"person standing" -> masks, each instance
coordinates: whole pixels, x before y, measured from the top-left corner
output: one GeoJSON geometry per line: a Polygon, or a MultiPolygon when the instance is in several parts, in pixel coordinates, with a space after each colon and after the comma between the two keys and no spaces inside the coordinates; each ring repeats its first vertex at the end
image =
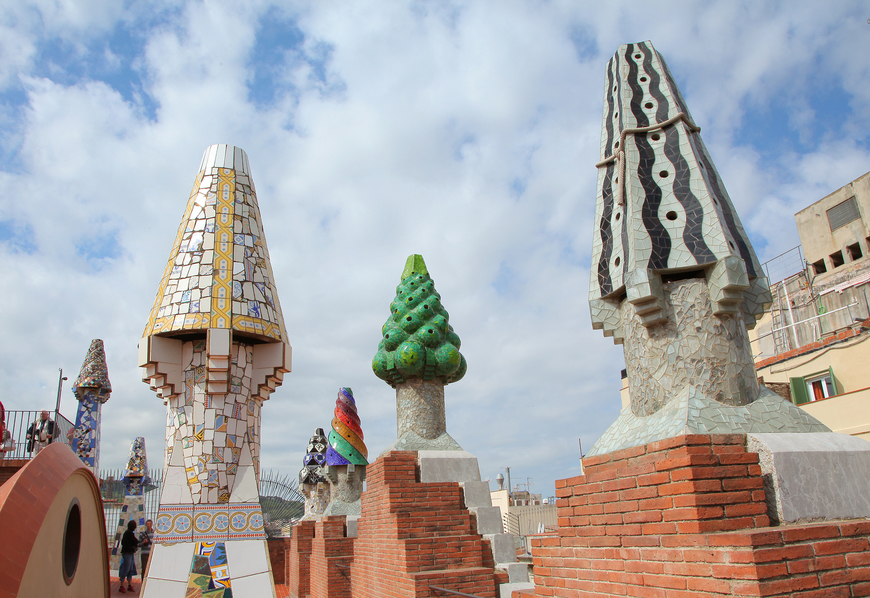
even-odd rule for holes
{"type": "Polygon", "coordinates": [[[33,452],[34,458],[44,448],[54,440],[59,434],[59,429],[55,422],[50,418],[48,410],[41,410],[40,419],[30,425],[27,433],[28,451],[33,452]]]}
{"type": "Polygon", "coordinates": [[[131,592],[134,591],[132,584],[132,577],[136,574],[135,555],[139,542],[136,537],[135,532],[137,525],[136,520],[130,520],[127,525],[127,529],[124,533],[121,540],[121,549],[122,559],[119,571],[120,584],[119,593],[131,592]],[[125,591],[124,582],[125,576],[127,580],[127,587],[125,591]]]}
{"type": "Polygon", "coordinates": [[[141,569],[140,576],[143,582],[145,577],[146,567],[150,554],[151,546],[153,542],[153,537],[154,533],[152,520],[148,519],[145,523],[145,529],[139,532],[140,558],[141,569]]]}
{"type": "Polygon", "coordinates": [[[15,449],[15,445],[14,440],[9,430],[4,428],[2,432],[2,439],[0,439],[0,460],[5,459],[8,454],[12,453],[15,449]]]}

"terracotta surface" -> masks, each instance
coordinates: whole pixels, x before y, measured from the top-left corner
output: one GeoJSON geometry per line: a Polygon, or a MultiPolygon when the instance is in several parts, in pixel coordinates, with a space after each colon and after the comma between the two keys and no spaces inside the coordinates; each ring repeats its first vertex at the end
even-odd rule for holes
{"type": "Polygon", "coordinates": [[[0,527],[3,531],[3,541],[0,547],[0,597],[25,596],[107,596],[109,592],[107,552],[102,504],[97,483],[92,474],[65,444],[52,443],[0,487],[0,527]],[[77,565],[69,585],[65,582],[62,572],[63,544],[67,514],[73,502],[78,502],[81,515],[81,542],[77,565]]]}

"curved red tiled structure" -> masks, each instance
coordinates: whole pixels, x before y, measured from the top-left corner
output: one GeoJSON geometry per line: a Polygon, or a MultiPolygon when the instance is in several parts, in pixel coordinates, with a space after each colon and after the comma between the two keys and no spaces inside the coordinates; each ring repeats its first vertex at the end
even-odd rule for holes
{"type": "Polygon", "coordinates": [[[20,596],[89,597],[109,596],[109,575],[104,516],[98,484],[91,472],[66,444],[55,443],[48,446],[0,487],[0,528],[3,538],[0,548],[0,598],[20,596]]]}

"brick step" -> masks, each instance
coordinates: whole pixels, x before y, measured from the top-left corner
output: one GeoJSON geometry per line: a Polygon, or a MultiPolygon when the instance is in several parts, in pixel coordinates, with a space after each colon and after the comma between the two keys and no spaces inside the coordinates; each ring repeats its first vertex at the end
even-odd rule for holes
{"type": "Polygon", "coordinates": [[[460,568],[436,570],[412,573],[411,577],[414,582],[417,596],[430,596],[429,586],[432,585],[466,593],[485,598],[495,598],[497,594],[497,588],[492,569],[480,567],[460,568]]]}

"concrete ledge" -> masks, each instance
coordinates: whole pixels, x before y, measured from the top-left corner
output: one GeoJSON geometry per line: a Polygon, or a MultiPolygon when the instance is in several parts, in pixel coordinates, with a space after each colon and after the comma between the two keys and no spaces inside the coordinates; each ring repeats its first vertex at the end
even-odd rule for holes
{"type": "Polygon", "coordinates": [[[477,523],[477,533],[482,535],[495,534],[501,534],[503,531],[503,526],[500,507],[489,506],[487,507],[473,507],[468,510],[475,516],[477,523]]]}
{"type": "Polygon", "coordinates": [[[418,462],[420,466],[420,482],[423,483],[480,481],[479,465],[476,457],[465,451],[457,451],[419,450],[418,455],[418,462]]]}
{"type": "Polygon", "coordinates": [[[530,567],[525,563],[509,563],[507,564],[497,564],[496,569],[502,570],[508,573],[509,583],[521,583],[529,581],[528,568],[530,567]]]}
{"type": "Polygon", "coordinates": [[[768,514],[773,522],[785,523],[870,517],[870,442],[851,436],[835,433],[758,433],[747,436],[747,451],[758,452],[767,494],[768,514]]]}
{"type": "Polygon", "coordinates": [[[512,534],[500,533],[494,534],[483,534],[484,538],[490,541],[491,546],[495,563],[498,565],[517,562],[513,536],[512,534]]]}
{"type": "Polygon", "coordinates": [[[512,598],[512,592],[519,590],[533,590],[534,592],[535,587],[534,583],[528,582],[522,582],[520,583],[510,583],[500,584],[499,589],[499,598],[512,598]]]}
{"type": "Polygon", "coordinates": [[[466,508],[483,507],[492,507],[491,495],[488,482],[480,481],[468,481],[459,483],[462,489],[466,508]]]}

